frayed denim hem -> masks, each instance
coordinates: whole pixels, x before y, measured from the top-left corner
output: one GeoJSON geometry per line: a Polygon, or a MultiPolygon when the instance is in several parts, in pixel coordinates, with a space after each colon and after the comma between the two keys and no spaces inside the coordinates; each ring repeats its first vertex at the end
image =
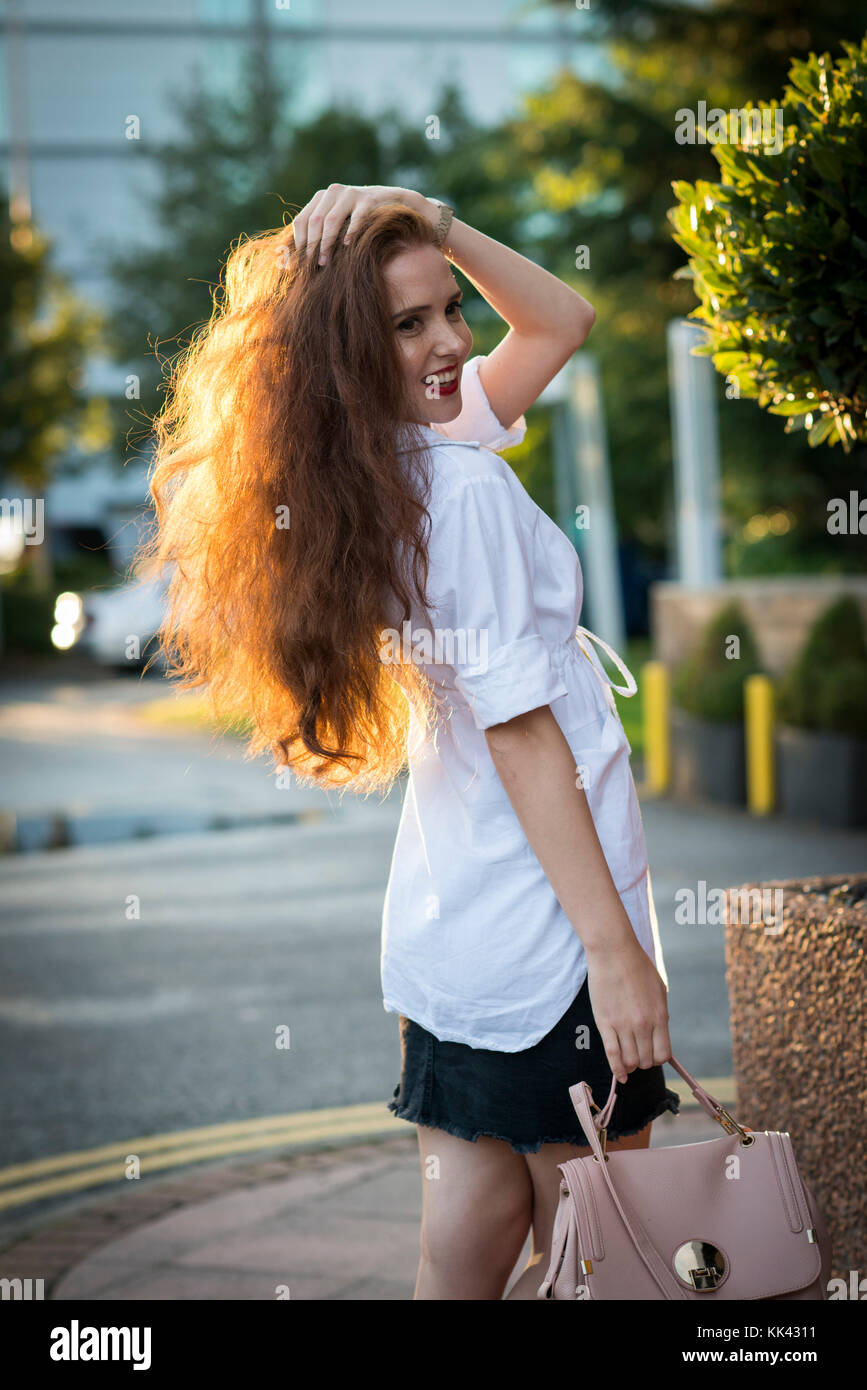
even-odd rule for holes
{"type": "MultiPolygon", "coordinates": [[[[401,1106],[393,1099],[386,1107],[398,1117],[419,1125],[436,1128],[472,1143],[481,1137],[491,1137],[507,1143],[516,1153],[523,1154],[536,1153],[545,1144],[553,1143],[587,1147],[586,1138],[581,1129],[566,1135],[554,1137],[545,1137],[538,1140],[526,1142],[515,1140],[507,1136],[481,1129],[471,1133],[466,1129],[448,1122],[422,1118],[410,1112],[410,1107],[401,1106]]],[[[680,1110],[680,1099],[677,1093],[667,1089],[651,1114],[635,1127],[608,1130],[607,1137],[609,1141],[634,1135],[642,1131],[647,1125],[667,1111],[677,1116],[680,1110]]]]}

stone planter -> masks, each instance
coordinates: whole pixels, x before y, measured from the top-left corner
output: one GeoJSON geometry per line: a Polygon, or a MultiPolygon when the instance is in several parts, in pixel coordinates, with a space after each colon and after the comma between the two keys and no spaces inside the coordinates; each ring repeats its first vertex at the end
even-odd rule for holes
{"type": "Polygon", "coordinates": [[[778,808],[781,813],[792,817],[815,820],[826,825],[845,827],[859,826],[867,823],[867,740],[830,732],[801,729],[783,725],[776,730],[778,808]]]}
{"type": "Polygon", "coordinates": [[[864,1130],[867,1111],[867,1066],[865,1062],[865,996],[867,985],[867,873],[756,884],[729,890],[726,917],[726,961],[737,1106],[734,1111],[739,1122],[757,1130],[789,1131],[799,1166],[826,1220],[833,1245],[832,1276],[848,1282],[852,1269],[867,1275],[867,1201],[864,1184],[864,1130]],[[774,922],[750,921],[744,898],[734,896],[749,891],[781,894],[781,911],[774,922]]]}
{"type": "Polygon", "coordinates": [[[673,795],[683,800],[703,800],[743,806],[746,799],[745,772],[745,739],[742,725],[705,720],[672,705],[670,722],[671,734],[671,782],[673,795]]]}

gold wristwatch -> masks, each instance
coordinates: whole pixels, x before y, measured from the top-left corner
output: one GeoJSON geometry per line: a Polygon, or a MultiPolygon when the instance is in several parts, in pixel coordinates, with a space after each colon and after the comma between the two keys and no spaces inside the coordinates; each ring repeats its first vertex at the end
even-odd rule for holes
{"type": "Polygon", "coordinates": [[[438,246],[442,247],[452,221],[454,214],[454,209],[440,200],[432,197],[427,200],[439,207],[440,211],[439,219],[435,231],[438,246]]]}

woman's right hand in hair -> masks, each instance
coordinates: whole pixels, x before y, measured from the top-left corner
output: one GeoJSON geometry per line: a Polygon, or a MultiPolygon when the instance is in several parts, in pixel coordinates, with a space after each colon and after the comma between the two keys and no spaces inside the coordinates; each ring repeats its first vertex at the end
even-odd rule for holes
{"type": "Polygon", "coordinates": [[[628,1074],[637,1068],[646,1069],[669,1060],[672,1054],[668,1025],[667,989],[653,962],[636,938],[611,948],[599,947],[586,953],[588,969],[588,988],[593,1016],[602,1039],[609,1065],[618,1082],[625,1082],[628,1074]]]}
{"type": "Polygon", "coordinates": [[[308,258],[319,250],[319,263],[324,265],[346,219],[350,219],[343,238],[344,242],[350,240],[366,216],[376,206],[387,203],[404,203],[428,217],[432,225],[436,224],[439,210],[418,192],[398,186],[363,185],[355,187],[332,182],[327,189],[318,191],[296,215],[291,224],[298,254],[306,253],[308,258]]]}

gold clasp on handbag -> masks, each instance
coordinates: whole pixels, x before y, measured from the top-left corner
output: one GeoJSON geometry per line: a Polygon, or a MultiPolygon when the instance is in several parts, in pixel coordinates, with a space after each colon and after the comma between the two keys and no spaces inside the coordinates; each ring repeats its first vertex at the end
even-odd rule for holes
{"type": "Polygon", "coordinates": [[[715,1289],[727,1273],[728,1265],[725,1255],[711,1242],[696,1237],[685,1242],[675,1251],[672,1263],[676,1274],[682,1282],[697,1292],[711,1291],[715,1289]]]}
{"type": "Polygon", "coordinates": [[[754,1141],[754,1136],[748,1133],[722,1105],[714,1100],[714,1106],[717,1120],[727,1133],[732,1134],[736,1133],[740,1136],[742,1144],[751,1145],[754,1141]]]}

